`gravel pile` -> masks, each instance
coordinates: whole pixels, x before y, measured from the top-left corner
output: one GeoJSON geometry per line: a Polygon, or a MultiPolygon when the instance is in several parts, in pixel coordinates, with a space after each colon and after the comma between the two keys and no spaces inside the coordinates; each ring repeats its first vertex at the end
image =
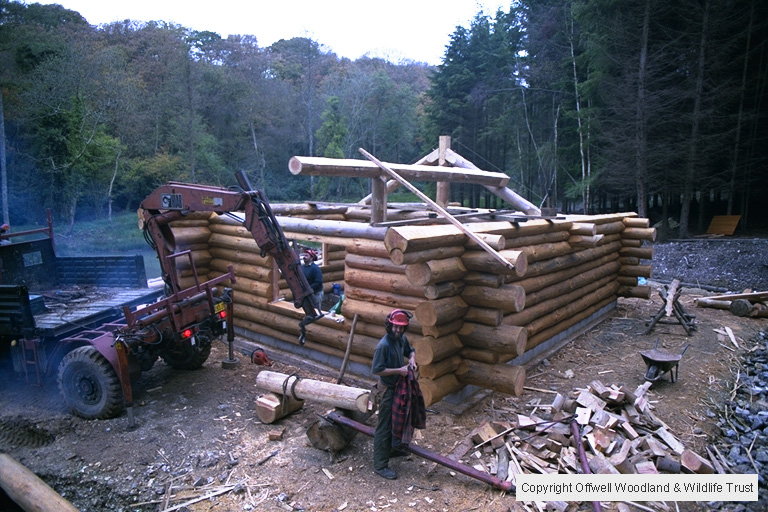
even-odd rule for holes
{"type": "Polygon", "coordinates": [[[768,290],[768,239],[746,239],[717,238],[713,239],[680,240],[654,244],[654,253],[652,263],[652,280],[667,282],[677,278],[687,287],[693,287],[722,292],[740,292],[746,289],[757,291],[768,290]]]}
{"type": "Polygon", "coordinates": [[[717,448],[731,465],[730,472],[738,474],[758,474],[759,497],[762,501],[741,503],[712,503],[708,504],[712,510],[727,510],[733,512],[756,512],[766,510],[766,498],[768,491],[768,481],[765,476],[768,472],[768,332],[763,331],[756,336],[756,348],[743,359],[737,382],[733,386],[735,391],[733,400],[725,404],[722,411],[709,413],[717,419],[717,424],[723,434],[717,448]]]}

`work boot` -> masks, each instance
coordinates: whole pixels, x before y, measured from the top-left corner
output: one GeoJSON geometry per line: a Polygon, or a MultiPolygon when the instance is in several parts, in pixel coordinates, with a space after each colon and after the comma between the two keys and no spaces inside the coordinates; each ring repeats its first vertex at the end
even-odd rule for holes
{"type": "Polygon", "coordinates": [[[379,469],[375,469],[375,473],[384,478],[388,479],[393,480],[397,478],[397,475],[395,471],[390,468],[386,467],[386,468],[379,469]]]}

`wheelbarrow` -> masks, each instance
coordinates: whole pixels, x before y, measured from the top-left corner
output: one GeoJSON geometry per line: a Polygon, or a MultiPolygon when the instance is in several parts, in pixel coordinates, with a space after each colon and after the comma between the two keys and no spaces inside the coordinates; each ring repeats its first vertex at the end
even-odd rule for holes
{"type": "Polygon", "coordinates": [[[674,383],[677,379],[679,372],[679,362],[690,344],[685,346],[680,354],[673,354],[662,348],[658,348],[659,342],[658,338],[653,349],[639,352],[647,367],[644,378],[648,382],[657,382],[665,373],[669,372],[671,381],[674,383]]]}

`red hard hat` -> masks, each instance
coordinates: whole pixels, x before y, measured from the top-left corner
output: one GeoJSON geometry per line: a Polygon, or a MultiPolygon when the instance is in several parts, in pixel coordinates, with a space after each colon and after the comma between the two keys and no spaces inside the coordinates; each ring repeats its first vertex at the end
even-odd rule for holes
{"type": "Polygon", "coordinates": [[[388,315],[388,320],[391,324],[401,326],[409,326],[409,315],[405,311],[397,309],[399,310],[394,310],[388,315]]]}

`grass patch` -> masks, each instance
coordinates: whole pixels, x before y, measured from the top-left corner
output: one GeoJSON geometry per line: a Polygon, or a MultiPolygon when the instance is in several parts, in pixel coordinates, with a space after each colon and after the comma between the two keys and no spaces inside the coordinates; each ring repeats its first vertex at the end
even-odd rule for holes
{"type": "Polygon", "coordinates": [[[112,255],[134,254],[148,251],[149,247],[143,237],[143,233],[138,227],[136,214],[129,212],[113,215],[112,220],[103,219],[75,222],[71,233],[67,232],[66,228],[54,225],[54,234],[57,253],[61,256],[112,255]]]}

